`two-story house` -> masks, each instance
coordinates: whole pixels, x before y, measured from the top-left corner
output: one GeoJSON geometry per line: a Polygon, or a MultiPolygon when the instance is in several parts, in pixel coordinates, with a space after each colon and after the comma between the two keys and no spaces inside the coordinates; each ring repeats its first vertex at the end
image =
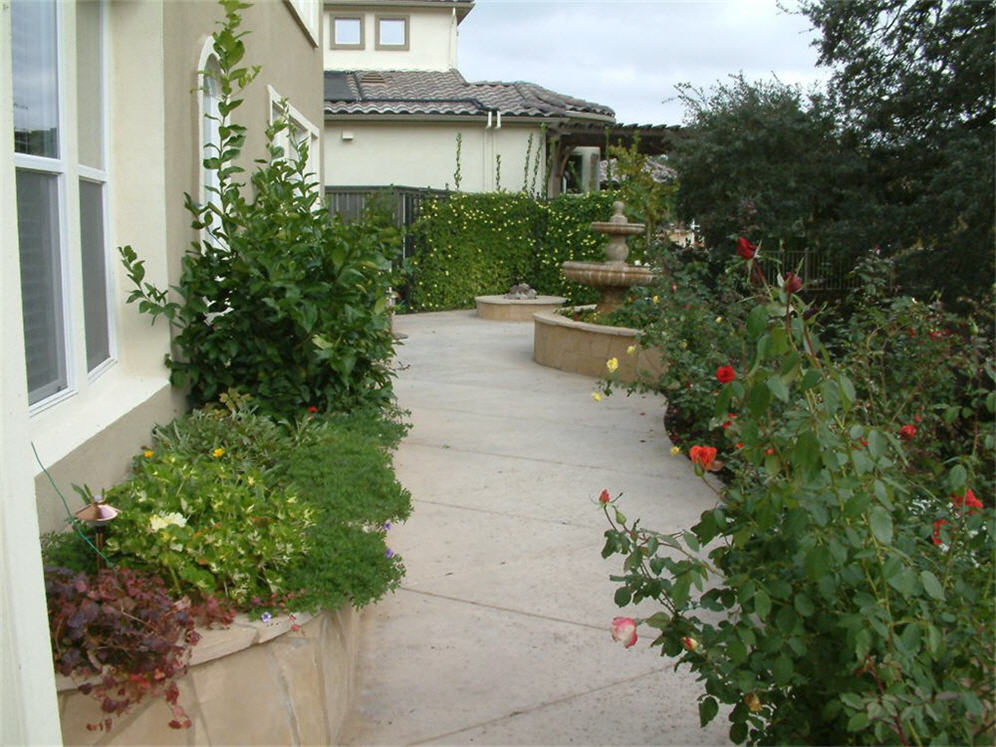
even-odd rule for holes
{"type": "Polygon", "coordinates": [[[458,25],[473,10],[473,0],[340,0],[325,3],[324,97],[325,183],[329,192],[344,188],[395,185],[433,189],[456,188],[471,192],[526,189],[541,194],[556,194],[563,189],[568,168],[581,190],[597,189],[598,154],[606,139],[605,127],[616,127],[612,108],[554,92],[530,82],[467,82],[457,68],[458,25]]]}
{"type": "MultiPolygon", "coordinates": [[[[130,289],[114,247],[130,243],[146,262],[147,277],[162,288],[177,281],[181,257],[195,237],[182,195],[205,199],[204,147],[218,136],[215,120],[219,91],[199,73],[215,64],[210,36],[225,15],[217,3],[162,0],[8,0],[0,4],[0,127],[6,135],[0,159],[0,444],[0,744],[55,744],[60,737],[40,556],[39,532],[64,527],[66,512],[41,468],[43,463],[76,509],[81,506],[70,485],[87,483],[96,493],[123,478],[132,457],[147,440],[154,424],[168,422],[183,406],[182,395],[171,388],[163,359],[171,347],[167,324],[154,325],[125,301],[130,289]]],[[[249,132],[243,159],[246,166],[265,154],[263,131],[285,98],[290,105],[297,137],[311,139],[316,172],[320,174],[323,30],[320,0],[267,0],[243,10],[247,64],[263,67],[238,112],[249,132]]]]}

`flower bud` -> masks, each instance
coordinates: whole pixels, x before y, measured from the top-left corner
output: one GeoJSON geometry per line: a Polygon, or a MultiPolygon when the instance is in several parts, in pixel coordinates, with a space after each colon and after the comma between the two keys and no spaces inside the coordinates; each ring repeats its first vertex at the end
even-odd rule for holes
{"type": "Polygon", "coordinates": [[[749,260],[753,259],[757,251],[757,246],[749,241],[744,237],[740,237],[737,242],[737,246],[736,251],[738,255],[745,260],[749,260]]]}
{"type": "Polygon", "coordinates": [[[790,294],[799,292],[802,287],[802,280],[794,272],[787,272],[784,277],[784,288],[786,292],[790,294]]]}
{"type": "Polygon", "coordinates": [[[693,652],[697,650],[700,646],[699,642],[695,639],[690,637],[683,637],[681,640],[682,645],[689,651],[693,652]]]}
{"type": "Polygon", "coordinates": [[[917,430],[915,426],[911,424],[906,424],[901,427],[899,431],[899,436],[904,440],[909,440],[913,439],[916,434],[917,430]]]}
{"type": "Polygon", "coordinates": [[[599,497],[599,502],[602,504],[606,504],[610,502],[611,498],[609,493],[607,489],[603,489],[599,497]]]}

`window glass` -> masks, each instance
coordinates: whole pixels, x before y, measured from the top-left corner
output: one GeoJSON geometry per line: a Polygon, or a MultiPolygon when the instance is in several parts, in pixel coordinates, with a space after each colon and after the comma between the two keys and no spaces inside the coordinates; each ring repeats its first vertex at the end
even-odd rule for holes
{"type": "Polygon", "coordinates": [[[78,135],[79,162],[83,165],[97,169],[103,168],[103,82],[101,54],[102,50],[102,31],[101,4],[99,0],[78,0],[76,21],[77,25],[76,70],[77,81],[78,135]]]}
{"type": "Polygon", "coordinates": [[[346,18],[338,17],[333,19],[333,37],[332,41],[335,46],[350,46],[361,47],[363,42],[362,35],[362,20],[359,18],[346,18]]]}
{"type": "Polygon", "coordinates": [[[104,188],[102,184],[82,179],[79,184],[80,194],[80,207],[82,272],[87,370],[91,371],[110,357],[110,343],[108,319],[106,254],[104,230],[104,188]]]}
{"type": "Polygon", "coordinates": [[[13,109],[15,152],[54,158],[59,158],[58,99],[56,5],[55,0],[15,0],[11,7],[13,92],[13,109]]]}
{"type": "Polygon", "coordinates": [[[402,47],[407,45],[407,20],[403,18],[380,18],[378,21],[378,46],[402,47]]]}
{"type": "Polygon", "coordinates": [[[18,169],[16,173],[16,186],[22,302],[29,397],[29,403],[33,404],[65,388],[67,381],[64,339],[61,256],[59,237],[59,177],[51,174],[18,169]]]}

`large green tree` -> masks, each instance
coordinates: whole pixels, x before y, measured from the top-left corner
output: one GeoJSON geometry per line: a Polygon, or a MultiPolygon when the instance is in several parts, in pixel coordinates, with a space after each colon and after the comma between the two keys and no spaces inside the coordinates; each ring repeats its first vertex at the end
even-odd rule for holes
{"type": "Polygon", "coordinates": [[[960,292],[980,292],[993,281],[994,133],[994,3],[989,0],[801,0],[800,9],[823,35],[818,43],[820,63],[834,68],[830,89],[835,112],[869,166],[869,183],[873,187],[877,210],[873,220],[881,235],[877,242],[895,252],[910,253],[902,265],[910,278],[932,278],[934,286],[953,297],[960,292]]]}
{"type": "Polygon", "coordinates": [[[686,136],[677,143],[669,159],[679,174],[678,210],[685,219],[696,219],[709,246],[732,246],[731,239],[743,234],[752,240],[781,241],[792,247],[820,248],[840,256],[871,246],[863,184],[866,166],[853,150],[841,145],[835,118],[824,97],[777,82],[751,82],[739,75],[705,93],[685,86],[681,92],[686,109],[686,136]]]}

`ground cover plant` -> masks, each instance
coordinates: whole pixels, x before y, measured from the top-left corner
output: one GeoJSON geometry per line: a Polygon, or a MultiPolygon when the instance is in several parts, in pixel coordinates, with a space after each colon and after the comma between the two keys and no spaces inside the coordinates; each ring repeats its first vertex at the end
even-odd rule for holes
{"type": "MultiPolygon", "coordinates": [[[[630,644],[641,625],[654,631],[653,645],[696,672],[705,686],[698,703],[703,725],[715,718],[724,704],[729,710],[731,740],[737,743],[991,743],[996,712],[992,677],[996,661],[992,636],[994,531],[992,459],[996,405],[992,343],[980,319],[957,319],[909,298],[883,298],[873,289],[836,333],[833,347],[821,341],[822,325],[794,272],[785,271],[774,289],[759,280],[742,327],[745,356],[696,371],[712,392],[711,425],[722,424],[723,442],[713,445],[694,441],[685,448],[699,474],[713,472],[725,461],[724,482],[707,481],[719,500],[687,531],[664,535],[624,516],[621,503],[605,491],[601,500],[609,523],[603,555],[625,556],[615,600],[621,605],[655,598],[662,610],[646,619],[618,618],[613,636],[630,644]]],[[[758,248],[742,241],[735,267],[751,278],[758,248]]],[[[863,270],[872,287],[880,277],[874,259],[863,270]]]]}

